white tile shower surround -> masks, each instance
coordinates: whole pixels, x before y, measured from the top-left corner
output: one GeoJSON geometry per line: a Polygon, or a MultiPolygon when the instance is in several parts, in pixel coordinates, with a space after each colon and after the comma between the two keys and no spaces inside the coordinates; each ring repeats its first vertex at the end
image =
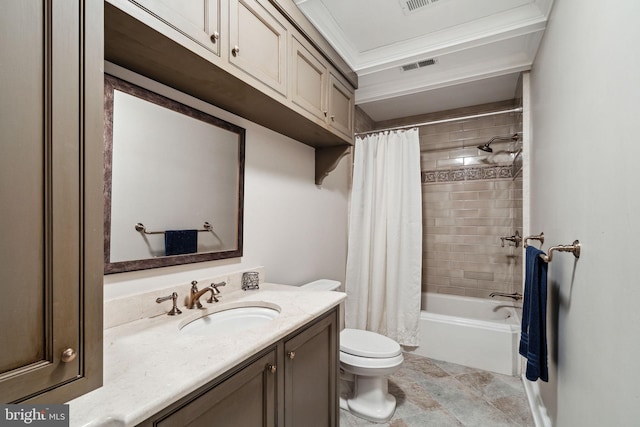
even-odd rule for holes
{"type": "MultiPolygon", "coordinates": [[[[389,377],[389,392],[396,397],[397,405],[396,412],[390,421],[383,424],[375,424],[357,417],[344,410],[340,410],[340,427],[374,427],[379,426],[402,427],[453,427],[457,426],[474,427],[534,427],[534,423],[520,378],[498,374],[426,358],[405,352],[405,361],[400,369],[389,377]]],[[[343,389],[343,395],[349,391],[343,389]]]]}

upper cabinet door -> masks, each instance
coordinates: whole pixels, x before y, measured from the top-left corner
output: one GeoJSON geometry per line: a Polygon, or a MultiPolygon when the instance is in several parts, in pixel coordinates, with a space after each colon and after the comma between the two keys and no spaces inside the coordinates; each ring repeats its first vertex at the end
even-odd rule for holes
{"type": "Polygon", "coordinates": [[[172,27],[220,57],[221,50],[221,32],[220,21],[221,17],[220,4],[220,0],[129,0],[142,6],[163,21],[172,27]]]}
{"type": "Polygon", "coordinates": [[[229,62],[250,75],[260,82],[285,95],[287,78],[286,68],[287,44],[287,28],[275,17],[276,13],[271,6],[264,5],[255,0],[231,0],[230,4],[229,45],[229,62]]]}
{"type": "Polygon", "coordinates": [[[102,180],[97,173],[102,168],[101,141],[102,125],[101,98],[102,36],[102,5],[87,5],[80,1],[13,0],[0,2],[0,132],[2,143],[0,159],[0,279],[3,288],[0,303],[0,402],[34,402],[61,403],[100,385],[102,380],[102,321],[101,226],[102,180]],[[85,204],[95,205],[94,209],[85,211],[85,204]],[[85,61],[84,52],[90,52],[90,60],[85,61]]]}
{"type": "Polygon", "coordinates": [[[329,96],[329,102],[328,123],[330,127],[343,134],[349,138],[353,138],[353,130],[355,102],[353,90],[332,73],[330,73],[329,96]]]}
{"type": "Polygon", "coordinates": [[[292,37],[291,73],[290,78],[291,82],[290,93],[293,102],[324,122],[328,114],[326,105],[327,101],[327,67],[320,57],[317,51],[313,51],[304,46],[296,37],[292,37]]]}

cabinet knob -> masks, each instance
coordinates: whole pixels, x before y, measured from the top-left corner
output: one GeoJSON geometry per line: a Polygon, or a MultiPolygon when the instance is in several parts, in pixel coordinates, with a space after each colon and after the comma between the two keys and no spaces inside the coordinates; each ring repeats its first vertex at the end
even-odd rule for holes
{"type": "Polygon", "coordinates": [[[331,115],[330,118],[333,123],[335,120],[335,116],[333,115],[331,115]]]}
{"type": "Polygon", "coordinates": [[[235,45],[232,50],[232,54],[233,56],[237,56],[239,53],[239,46],[237,45],[235,45]]]}
{"type": "Polygon", "coordinates": [[[75,350],[71,348],[67,348],[62,352],[61,357],[62,362],[67,363],[72,361],[76,358],[77,354],[75,350]]]}
{"type": "Polygon", "coordinates": [[[215,31],[210,37],[211,41],[215,44],[218,40],[220,35],[219,36],[219,32],[215,31]]]}
{"type": "Polygon", "coordinates": [[[328,111],[323,111],[325,117],[329,116],[328,115],[328,111]]]}
{"type": "Polygon", "coordinates": [[[295,352],[293,351],[289,351],[287,354],[288,358],[292,360],[295,358],[295,352]]]}
{"type": "Polygon", "coordinates": [[[267,372],[272,373],[272,374],[276,372],[276,366],[271,364],[268,364],[266,368],[267,372]]]}

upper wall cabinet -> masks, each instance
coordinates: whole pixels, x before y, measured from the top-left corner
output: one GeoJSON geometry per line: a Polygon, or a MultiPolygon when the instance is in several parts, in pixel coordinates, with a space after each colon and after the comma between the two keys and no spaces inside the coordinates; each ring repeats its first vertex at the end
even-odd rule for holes
{"type": "Polygon", "coordinates": [[[135,0],[136,3],[151,13],[157,18],[220,57],[221,51],[221,42],[220,38],[221,28],[221,0],[135,0]]]}
{"type": "Polygon", "coordinates": [[[93,1],[20,0],[2,2],[0,17],[0,134],[2,142],[0,161],[0,279],[3,288],[0,303],[0,403],[62,403],[102,385],[102,239],[103,167],[102,144],[102,5],[93,1]]]}
{"type": "Polygon", "coordinates": [[[304,17],[291,0],[195,0],[188,2],[176,0],[106,0],[105,5],[105,59],[114,63],[316,148],[316,181],[317,185],[331,171],[353,143],[354,91],[358,81],[355,74],[304,17]]]}
{"type": "Polygon", "coordinates": [[[292,39],[292,46],[291,63],[292,67],[290,79],[291,83],[291,99],[295,104],[311,114],[314,117],[324,122],[327,117],[327,78],[328,72],[327,65],[319,55],[304,45],[302,41],[293,36],[292,39]]]}
{"type": "Polygon", "coordinates": [[[351,138],[353,134],[353,130],[355,102],[353,89],[333,71],[329,71],[330,67],[317,52],[304,41],[292,36],[291,69],[291,101],[328,126],[333,130],[340,133],[346,137],[351,138]]]}
{"type": "Polygon", "coordinates": [[[231,0],[230,5],[229,47],[231,53],[228,61],[266,85],[286,96],[286,64],[287,29],[276,17],[276,12],[266,4],[262,5],[255,0],[231,0]]]}
{"type": "Polygon", "coordinates": [[[346,136],[353,136],[355,102],[353,90],[341,79],[335,73],[330,73],[329,96],[328,104],[329,108],[328,113],[328,123],[332,128],[346,136]]]}

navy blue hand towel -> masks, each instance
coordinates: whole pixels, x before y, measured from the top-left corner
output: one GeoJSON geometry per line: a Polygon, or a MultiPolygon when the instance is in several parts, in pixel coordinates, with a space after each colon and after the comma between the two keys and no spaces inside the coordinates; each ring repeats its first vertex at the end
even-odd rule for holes
{"type": "Polygon", "coordinates": [[[197,253],[197,242],[198,230],[167,230],[165,233],[165,256],[174,255],[197,253]]]}
{"type": "Polygon", "coordinates": [[[535,381],[539,378],[543,381],[548,381],[546,326],[547,275],[547,263],[538,256],[544,252],[530,245],[526,251],[526,264],[521,339],[518,353],[527,358],[526,378],[531,381],[535,381]]]}

